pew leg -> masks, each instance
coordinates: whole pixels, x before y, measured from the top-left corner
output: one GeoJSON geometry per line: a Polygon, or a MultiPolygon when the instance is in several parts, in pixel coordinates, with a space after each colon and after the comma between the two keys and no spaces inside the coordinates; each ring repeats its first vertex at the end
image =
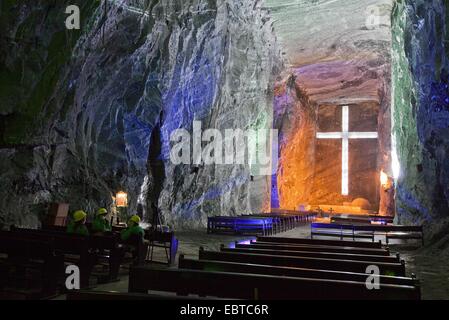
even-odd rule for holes
{"type": "Polygon", "coordinates": [[[175,237],[171,243],[170,254],[170,266],[174,265],[176,260],[176,256],[178,247],[178,241],[175,237]]]}
{"type": "Polygon", "coordinates": [[[43,291],[45,294],[52,295],[57,293],[58,281],[63,275],[64,267],[64,262],[62,257],[53,257],[53,258],[45,262],[43,274],[44,281],[43,282],[43,291]]]}
{"type": "Polygon", "coordinates": [[[90,281],[91,268],[88,263],[81,263],[80,266],[80,287],[84,289],[89,287],[90,281]]]}
{"type": "Polygon", "coordinates": [[[120,269],[121,261],[122,263],[125,253],[125,252],[122,247],[121,249],[113,250],[110,255],[109,268],[110,268],[109,273],[109,280],[116,280],[119,278],[118,276],[120,269]]]}
{"type": "Polygon", "coordinates": [[[170,257],[166,244],[164,244],[164,248],[166,256],[168,266],[169,264],[170,266],[170,257]]]}

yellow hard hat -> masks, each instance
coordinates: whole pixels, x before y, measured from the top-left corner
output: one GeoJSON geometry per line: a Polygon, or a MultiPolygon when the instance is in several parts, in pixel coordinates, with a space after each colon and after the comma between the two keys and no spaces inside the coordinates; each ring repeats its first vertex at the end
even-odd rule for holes
{"type": "Polygon", "coordinates": [[[137,224],[139,224],[141,220],[139,216],[135,215],[134,215],[130,217],[129,221],[131,221],[137,224]]]}
{"type": "Polygon", "coordinates": [[[83,211],[81,210],[77,210],[79,211],[74,212],[73,217],[74,221],[77,222],[82,221],[85,217],[86,219],[87,214],[83,211]]]}
{"type": "Polygon", "coordinates": [[[106,215],[108,213],[107,209],[103,208],[101,208],[97,210],[97,214],[98,216],[101,215],[106,215]]]}

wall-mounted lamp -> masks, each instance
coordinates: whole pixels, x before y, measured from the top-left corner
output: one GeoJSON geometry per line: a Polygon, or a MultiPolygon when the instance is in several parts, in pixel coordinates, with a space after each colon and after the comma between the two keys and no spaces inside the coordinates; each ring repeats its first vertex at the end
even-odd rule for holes
{"type": "Polygon", "coordinates": [[[380,176],[380,182],[383,189],[386,190],[390,189],[392,185],[392,181],[388,175],[382,170],[381,169],[380,176]]]}
{"type": "Polygon", "coordinates": [[[128,199],[127,193],[126,193],[122,191],[118,191],[116,195],[115,202],[117,207],[127,207],[128,205],[128,204],[127,197],[128,199]]]}

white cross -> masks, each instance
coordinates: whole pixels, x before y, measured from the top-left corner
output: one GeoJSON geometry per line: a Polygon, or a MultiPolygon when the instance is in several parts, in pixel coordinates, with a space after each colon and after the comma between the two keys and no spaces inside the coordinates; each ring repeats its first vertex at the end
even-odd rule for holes
{"type": "Polygon", "coordinates": [[[341,190],[342,195],[348,195],[349,193],[348,180],[349,182],[349,139],[378,139],[378,132],[349,132],[349,106],[342,106],[342,132],[317,133],[317,139],[342,139],[342,192],[341,190]]]}

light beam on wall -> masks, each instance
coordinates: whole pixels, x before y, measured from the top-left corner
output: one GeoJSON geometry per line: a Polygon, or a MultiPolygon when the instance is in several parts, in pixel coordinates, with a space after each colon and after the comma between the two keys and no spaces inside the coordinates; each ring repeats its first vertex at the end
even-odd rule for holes
{"type": "Polygon", "coordinates": [[[349,132],[349,106],[342,106],[342,132],[317,133],[317,139],[342,139],[342,159],[341,192],[342,195],[349,195],[349,139],[378,139],[378,132],[349,132]]]}
{"type": "Polygon", "coordinates": [[[401,171],[399,159],[397,151],[397,145],[396,138],[395,134],[392,134],[392,148],[391,152],[392,162],[392,167],[393,177],[395,181],[397,181],[400,175],[400,171],[401,171]]]}

